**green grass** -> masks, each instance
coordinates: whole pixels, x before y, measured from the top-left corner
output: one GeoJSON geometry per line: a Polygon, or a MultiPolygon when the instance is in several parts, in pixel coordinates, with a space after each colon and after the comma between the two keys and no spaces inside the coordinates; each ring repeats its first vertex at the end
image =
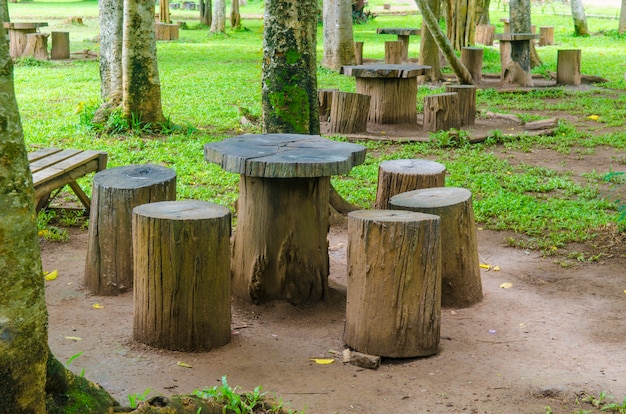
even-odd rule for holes
{"type": "MultiPolygon", "coordinates": [[[[480,110],[517,114],[526,121],[537,119],[530,112],[566,111],[583,119],[597,114],[597,130],[585,133],[569,123],[561,123],[556,137],[533,137],[511,140],[501,131],[482,144],[469,145],[447,142],[444,135],[433,136],[434,142],[397,145],[375,142],[362,142],[369,148],[366,162],[346,176],[332,178],[334,185],[349,201],[365,208],[372,207],[375,198],[378,164],[385,159],[423,157],[444,163],[449,171],[448,185],[468,187],[473,193],[476,218],[482,227],[516,232],[510,244],[550,251],[570,243],[590,240],[609,223],[621,222],[625,228],[623,181],[607,183],[603,177],[626,164],[626,160],[615,160],[596,176],[581,177],[528,165],[512,165],[507,159],[494,155],[494,149],[528,152],[538,148],[554,150],[562,154],[590,154],[598,147],[625,148],[626,86],[624,79],[624,38],[615,34],[617,20],[588,18],[590,30],[598,34],[588,38],[573,37],[571,17],[552,14],[562,12],[560,3],[551,3],[543,8],[533,5],[533,24],[556,26],[555,46],[537,48],[544,64],[536,73],[556,72],[556,53],[559,48],[582,48],[582,72],[608,78],[607,88],[573,92],[562,87],[522,94],[503,94],[489,89],[478,92],[477,103],[480,110]],[[608,133],[606,126],[619,128],[608,133]]],[[[42,63],[30,60],[18,61],[15,67],[15,83],[26,142],[30,148],[57,146],[68,148],[100,149],[109,152],[109,167],[150,162],[176,169],[178,199],[196,198],[232,207],[237,197],[238,176],[203,161],[203,144],[242,133],[259,132],[258,127],[240,124],[239,107],[256,116],[261,116],[261,69],[263,20],[246,18],[243,23],[247,30],[235,32],[228,29],[225,36],[209,36],[207,29],[181,30],[179,42],[158,42],[159,69],[164,113],[179,129],[168,135],[142,135],[132,131],[121,135],[101,135],[88,128],[83,119],[99,104],[100,84],[98,62],[94,59],[42,63]]],[[[69,30],[72,50],[98,50],[99,45],[93,42],[98,30],[96,1],[48,1],[9,3],[12,21],[48,21],[50,30],[69,30]],[[63,22],[70,16],[82,16],[87,26],[73,26],[63,22]]],[[[385,37],[376,33],[376,27],[420,27],[421,16],[414,14],[406,16],[378,16],[371,22],[354,26],[355,41],[365,41],[364,56],[383,59],[385,37]]],[[[318,71],[318,87],[354,91],[354,79],[320,67],[318,71]]],[[[500,65],[497,48],[485,48],[483,72],[498,73],[500,65]]],[[[187,21],[190,28],[197,27],[198,12],[172,10],[173,21],[187,21]]],[[[257,15],[263,13],[261,0],[250,0],[241,10],[242,14],[257,15]]],[[[508,16],[497,2],[492,7],[491,20],[500,26],[499,18],[508,16]]],[[[411,38],[410,56],[417,56],[419,37],[411,38]]],[[[420,110],[423,95],[436,92],[420,86],[418,100],[420,110]]],[[[323,57],[321,26],[318,32],[318,58],[323,57]]],[[[91,183],[87,177],[79,182],[88,194],[91,183]]],[[[377,11],[384,1],[370,1],[371,7],[377,11]]]]}

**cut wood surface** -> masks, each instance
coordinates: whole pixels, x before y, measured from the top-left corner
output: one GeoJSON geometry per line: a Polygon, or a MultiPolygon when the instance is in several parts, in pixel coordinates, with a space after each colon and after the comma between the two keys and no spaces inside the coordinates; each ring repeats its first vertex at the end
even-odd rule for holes
{"type": "Polygon", "coordinates": [[[472,47],[463,47],[461,51],[461,61],[470,73],[474,81],[480,82],[482,78],[483,49],[484,48],[472,47]]]}
{"type": "Polygon", "coordinates": [[[389,199],[394,195],[413,190],[434,187],[443,187],[445,184],[445,177],[446,169],[444,165],[434,161],[419,159],[401,159],[384,161],[379,165],[378,174],[378,182],[375,209],[389,209],[389,199]]]}
{"type": "Polygon", "coordinates": [[[354,76],[358,78],[410,78],[424,75],[431,66],[412,64],[382,64],[378,63],[374,64],[351,66],[342,66],[342,73],[348,76],[354,76]]]}
{"type": "Polygon", "coordinates": [[[573,49],[571,50],[558,50],[557,53],[557,77],[556,75],[557,84],[562,85],[570,85],[579,86],[581,83],[581,74],[580,70],[581,64],[581,49],[573,49]]]}
{"type": "Polygon", "coordinates": [[[176,200],[176,173],[171,169],[154,165],[131,165],[104,170],[94,175],[87,247],[87,254],[85,270],[85,285],[90,293],[98,295],[115,295],[132,289],[133,281],[132,230],[132,209],[137,206],[152,202],[176,200]]]}
{"type": "Polygon", "coordinates": [[[172,350],[197,352],[206,351],[229,343],[231,338],[230,241],[231,223],[230,211],[225,207],[197,200],[155,202],[134,207],[132,219],[134,262],[134,315],[133,336],[135,340],[155,347],[172,350]]]}
{"type": "Polygon", "coordinates": [[[495,32],[495,25],[481,24],[476,26],[476,34],[475,39],[477,44],[481,44],[489,46],[492,46],[494,42],[495,32]]]}
{"type": "Polygon", "coordinates": [[[70,59],[70,47],[69,32],[62,32],[53,31],[51,34],[51,60],[70,59]]]}
{"type": "Polygon", "coordinates": [[[401,64],[403,61],[403,43],[400,41],[385,41],[385,55],[384,60],[385,64],[401,64]]]}
{"type": "Polygon", "coordinates": [[[390,198],[390,208],[431,214],[441,217],[441,241],[443,249],[442,258],[442,306],[447,307],[462,308],[471,306],[482,300],[483,295],[480,273],[477,238],[470,190],[456,187],[444,187],[418,190],[403,193],[390,198]]]}
{"type": "Polygon", "coordinates": [[[354,42],[355,60],[357,65],[362,65],[363,61],[363,50],[364,42],[360,41],[362,42],[354,42]]]}
{"type": "Polygon", "coordinates": [[[320,122],[328,122],[330,118],[330,114],[331,110],[333,93],[339,91],[339,89],[333,88],[329,88],[327,89],[318,89],[319,112],[319,116],[320,122]]]}
{"type": "Polygon", "coordinates": [[[436,132],[441,130],[446,131],[454,128],[456,129],[460,128],[461,124],[459,112],[458,97],[458,93],[444,93],[440,94],[428,95],[424,97],[424,108],[423,127],[424,131],[436,132]]]}
{"type": "Polygon", "coordinates": [[[342,134],[364,132],[366,131],[371,97],[363,94],[337,91],[332,94],[332,99],[330,121],[330,132],[342,134]]]}
{"type": "Polygon", "coordinates": [[[168,41],[175,40],[179,40],[179,28],[178,24],[156,23],[155,26],[155,35],[157,40],[168,41]]]}
{"type": "Polygon", "coordinates": [[[352,349],[367,354],[398,358],[434,355],[438,350],[440,331],[441,259],[440,218],[433,215],[391,210],[359,210],[348,214],[348,245],[347,249],[348,271],[344,341],[352,349]]]}
{"type": "Polygon", "coordinates": [[[476,87],[473,85],[446,85],[446,92],[457,93],[459,97],[457,101],[461,126],[470,126],[475,124],[476,112],[476,87]]]}
{"type": "Polygon", "coordinates": [[[554,43],[554,27],[552,26],[542,26],[544,27],[540,27],[540,36],[538,45],[540,46],[544,46],[553,45],[554,43]]]}
{"type": "Polygon", "coordinates": [[[32,57],[38,60],[48,60],[49,58],[47,46],[48,33],[30,33],[26,35],[26,44],[22,53],[22,57],[32,57]]]}

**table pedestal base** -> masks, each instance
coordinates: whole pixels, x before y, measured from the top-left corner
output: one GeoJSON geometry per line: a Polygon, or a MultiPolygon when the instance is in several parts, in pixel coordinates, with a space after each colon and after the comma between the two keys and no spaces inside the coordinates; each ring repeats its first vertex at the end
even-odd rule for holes
{"type": "Polygon", "coordinates": [[[329,227],[329,201],[330,177],[308,178],[261,178],[240,175],[238,218],[234,240],[232,263],[232,287],[234,295],[252,299],[256,304],[276,300],[286,300],[295,304],[318,301],[328,294],[329,263],[327,234],[329,227]]]}
{"type": "Polygon", "coordinates": [[[370,122],[380,124],[417,123],[416,99],[417,91],[417,77],[403,78],[384,78],[356,77],[356,91],[361,94],[370,95],[371,99],[368,120],[370,122]]]}

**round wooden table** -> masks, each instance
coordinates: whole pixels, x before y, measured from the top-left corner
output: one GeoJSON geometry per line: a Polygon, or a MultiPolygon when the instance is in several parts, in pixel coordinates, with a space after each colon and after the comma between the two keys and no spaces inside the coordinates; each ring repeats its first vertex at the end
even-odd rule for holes
{"type": "Polygon", "coordinates": [[[206,160],[220,165],[224,170],[240,174],[238,210],[231,265],[233,294],[249,298],[258,303],[274,300],[286,300],[294,303],[315,302],[327,296],[329,267],[328,246],[330,176],[348,173],[355,166],[364,163],[366,148],[360,145],[334,141],[315,135],[285,134],[250,134],[230,138],[220,142],[205,144],[204,151],[206,160]]]}

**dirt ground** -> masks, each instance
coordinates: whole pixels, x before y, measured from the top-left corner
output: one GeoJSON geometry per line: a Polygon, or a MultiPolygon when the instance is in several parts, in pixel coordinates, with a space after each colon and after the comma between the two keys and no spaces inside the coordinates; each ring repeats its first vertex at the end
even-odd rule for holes
{"type": "MultiPolygon", "coordinates": [[[[293,409],[304,409],[308,413],[376,413],[421,412],[444,413],[546,413],[546,405],[559,414],[592,407],[575,403],[587,393],[596,396],[603,391],[621,401],[626,395],[626,315],[626,241],[604,239],[598,249],[606,254],[592,264],[561,256],[543,257],[539,252],[507,247],[505,239],[511,234],[477,229],[481,261],[499,267],[499,271],[481,269],[484,301],[468,309],[442,309],[440,351],[433,357],[395,360],[386,358],[378,370],[368,370],[336,360],[330,365],[317,365],[311,357],[333,357],[332,351],[341,351],[345,312],[347,228],[345,222],[332,225],[329,237],[331,295],[327,302],[297,307],[282,302],[259,306],[233,299],[232,343],[207,353],[183,353],[153,349],[132,341],[133,300],[131,293],[115,297],[92,297],[83,288],[87,232],[71,228],[69,243],[41,242],[44,271],[58,270],[58,279],[46,283],[51,351],[63,362],[80,353],[68,366],[103,386],[122,404],[128,403],[128,394],[171,395],[220,384],[221,377],[226,374],[229,384],[248,392],[260,384],[266,392],[280,396],[293,409]],[[179,367],[178,362],[188,364],[192,368],[179,367]]],[[[604,149],[565,156],[550,150],[533,150],[530,154],[507,151],[500,147],[493,150],[513,163],[522,162],[571,171],[575,178],[586,172],[626,171],[626,152],[604,149]]],[[[490,129],[523,128],[497,118],[481,118],[472,132],[478,134],[490,129]]],[[[584,118],[558,113],[580,127],[594,127],[584,118]]],[[[592,253],[590,246],[569,246],[568,250],[592,253]]],[[[387,128],[384,135],[402,137],[406,133],[387,128]]],[[[414,130],[412,140],[424,137],[414,130]]]]}

